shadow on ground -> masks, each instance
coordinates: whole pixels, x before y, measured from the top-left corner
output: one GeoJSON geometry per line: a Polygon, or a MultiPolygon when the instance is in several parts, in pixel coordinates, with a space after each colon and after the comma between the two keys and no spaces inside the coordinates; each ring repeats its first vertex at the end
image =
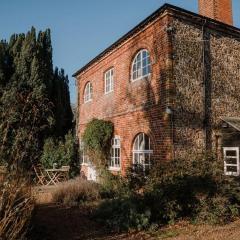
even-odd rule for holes
{"type": "Polygon", "coordinates": [[[32,240],[113,240],[117,239],[119,240],[142,239],[142,240],[153,239],[141,233],[129,234],[115,234],[111,233],[101,225],[92,220],[89,216],[89,210],[80,208],[79,207],[71,208],[62,207],[54,204],[48,204],[46,205],[39,205],[36,210],[33,220],[33,226],[31,237],[32,240]]]}

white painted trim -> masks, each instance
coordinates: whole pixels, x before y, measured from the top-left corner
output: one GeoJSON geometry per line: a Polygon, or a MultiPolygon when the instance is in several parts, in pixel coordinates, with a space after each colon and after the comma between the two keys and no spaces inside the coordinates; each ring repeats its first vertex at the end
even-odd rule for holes
{"type": "Polygon", "coordinates": [[[112,171],[121,171],[121,167],[111,167],[110,165],[109,170],[112,171]]]}
{"type": "Polygon", "coordinates": [[[136,54],[134,57],[134,58],[131,65],[131,71],[130,76],[131,82],[133,82],[143,79],[148,76],[150,75],[151,71],[152,64],[151,63],[150,54],[148,50],[149,49],[140,49],[136,54]],[[143,73],[143,52],[147,52],[148,55],[150,60],[149,64],[146,66],[150,66],[150,72],[144,75],[142,75],[143,73]],[[141,72],[141,76],[137,77],[139,78],[133,79],[133,72],[134,74],[133,68],[136,63],[135,61],[139,55],[140,53],[140,69],[139,69],[141,72]]]}
{"type": "MultiPolygon", "coordinates": [[[[119,166],[109,166],[109,170],[118,171],[122,170],[121,169],[121,139],[119,135],[115,135],[112,139],[113,142],[116,138],[117,139],[119,140],[119,145],[115,145],[115,142],[113,145],[111,142],[111,149],[114,145],[116,147],[114,148],[119,147],[119,166]]],[[[110,163],[114,157],[115,159],[115,154],[113,158],[112,154],[110,154],[110,163]]]]}
{"type": "Polygon", "coordinates": [[[239,176],[240,172],[239,154],[239,147],[224,147],[223,149],[224,165],[224,174],[228,176],[239,176]],[[230,159],[232,158],[237,158],[237,164],[227,164],[225,159],[230,159]],[[227,169],[228,166],[236,166],[237,168],[237,172],[228,172],[227,169]],[[236,156],[227,156],[227,151],[236,151],[236,156]]]}
{"type": "Polygon", "coordinates": [[[104,94],[106,95],[114,91],[114,69],[113,67],[111,68],[104,73],[104,94]],[[110,85],[110,90],[108,91],[106,91],[107,87],[107,80],[108,80],[110,80],[110,84],[109,87],[110,85]],[[110,74],[110,78],[108,79],[107,79],[107,75],[108,73],[110,74]]]}
{"type": "Polygon", "coordinates": [[[135,82],[141,80],[143,80],[147,78],[149,79],[151,77],[151,73],[148,74],[143,76],[142,76],[136,79],[132,79],[131,77],[131,82],[135,82]]]}

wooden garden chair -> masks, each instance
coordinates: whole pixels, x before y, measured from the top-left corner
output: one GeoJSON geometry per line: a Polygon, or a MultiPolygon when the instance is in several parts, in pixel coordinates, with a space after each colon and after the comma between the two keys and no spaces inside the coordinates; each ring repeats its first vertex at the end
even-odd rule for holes
{"type": "Polygon", "coordinates": [[[46,174],[45,176],[44,169],[43,170],[42,166],[38,165],[37,166],[33,166],[33,168],[35,175],[35,180],[37,185],[46,185],[47,183],[46,174]]]}

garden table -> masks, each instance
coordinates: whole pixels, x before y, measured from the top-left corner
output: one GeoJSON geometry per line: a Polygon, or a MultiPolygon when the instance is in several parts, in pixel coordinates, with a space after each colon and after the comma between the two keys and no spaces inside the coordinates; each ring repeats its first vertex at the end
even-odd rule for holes
{"type": "Polygon", "coordinates": [[[45,169],[45,171],[47,175],[48,179],[47,180],[47,184],[45,185],[56,185],[60,182],[68,180],[69,169],[67,168],[61,168],[59,169],[45,169]]]}

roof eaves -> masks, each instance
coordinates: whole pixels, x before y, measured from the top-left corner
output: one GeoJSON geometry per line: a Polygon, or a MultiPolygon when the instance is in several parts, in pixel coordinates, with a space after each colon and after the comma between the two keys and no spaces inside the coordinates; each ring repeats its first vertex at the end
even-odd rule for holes
{"type": "Polygon", "coordinates": [[[197,18],[205,19],[217,25],[219,25],[229,31],[234,35],[234,31],[235,33],[240,34],[240,29],[236,27],[229,25],[213,19],[203,16],[173,5],[165,3],[162,7],[161,7],[154,12],[148,17],[141,22],[135,27],[128,32],[115,42],[103,51],[89,62],[73,74],[72,77],[76,77],[81,73],[108,53],[132,36],[142,29],[142,28],[148,24],[153,21],[167,9],[172,10],[176,13],[176,12],[180,12],[186,15],[193,16],[197,18]]]}

